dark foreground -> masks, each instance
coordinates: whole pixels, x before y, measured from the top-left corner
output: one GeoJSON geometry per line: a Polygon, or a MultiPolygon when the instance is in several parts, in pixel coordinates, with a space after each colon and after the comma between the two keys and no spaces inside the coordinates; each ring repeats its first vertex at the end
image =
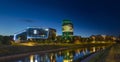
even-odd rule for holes
{"type": "Polygon", "coordinates": [[[103,59],[103,60],[100,61],[105,62],[120,62],[120,44],[116,44],[112,47],[111,48],[108,53],[103,59]]]}
{"type": "Polygon", "coordinates": [[[98,52],[94,54],[93,54],[80,62],[120,62],[120,44],[114,44],[114,45],[103,51],[98,52]]]}

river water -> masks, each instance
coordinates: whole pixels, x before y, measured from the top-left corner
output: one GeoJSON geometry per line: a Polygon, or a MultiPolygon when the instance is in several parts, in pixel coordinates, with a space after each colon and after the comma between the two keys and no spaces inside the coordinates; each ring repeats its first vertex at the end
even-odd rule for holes
{"type": "Polygon", "coordinates": [[[83,59],[82,58],[96,52],[100,50],[102,50],[106,48],[108,46],[99,46],[95,47],[87,47],[81,48],[71,49],[59,51],[46,53],[39,54],[35,54],[23,57],[9,60],[8,62],[75,62],[79,59],[83,59]]]}

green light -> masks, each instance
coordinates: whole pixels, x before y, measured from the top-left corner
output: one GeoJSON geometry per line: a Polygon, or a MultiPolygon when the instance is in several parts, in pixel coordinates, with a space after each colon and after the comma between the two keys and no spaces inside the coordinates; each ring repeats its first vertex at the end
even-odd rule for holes
{"type": "Polygon", "coordinates": [[[66,23],[72,23],[71,20],[63,20],[63,24],[66,23]]]}

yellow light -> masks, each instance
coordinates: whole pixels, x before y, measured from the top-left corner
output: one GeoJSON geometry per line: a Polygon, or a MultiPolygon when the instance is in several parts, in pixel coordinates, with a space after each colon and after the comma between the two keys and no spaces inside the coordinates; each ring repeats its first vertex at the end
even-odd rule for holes
{"type": "Polygon", "coordinates": [[[71,60],[63,60],[63,62],[73,62],[72,58],[71,60]]]}
{"type": "Polygon", "coordinates": [[[64,60],[63,62],[70,62],[68,60],[64,60]]]}
{"type": "Polygon", "coordinates": [[[25,45],[29,46],[34,46],[34,44],[32,43],[29,43],[25,45]]]}
{"type": "Polygon", "coordinates": [[[34,62],[33,58],[35,57],[32,55],[30,57],[30,62],[34,62]]]}
{"type": "Polygon", "coordinates": [[[93,52],[95,52],[96,51],[94,46],[93,48],[93,52]]]}

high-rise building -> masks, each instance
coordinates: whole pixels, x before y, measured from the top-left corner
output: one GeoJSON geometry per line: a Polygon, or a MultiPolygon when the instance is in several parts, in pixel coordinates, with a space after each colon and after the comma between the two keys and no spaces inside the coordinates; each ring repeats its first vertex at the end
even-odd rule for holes
{"type": "Polygon", "coordinates": [[[62,25],[62,35],[64,40],[71,40],[71,37],[73,37],[73,25],[71,21],[72,20],[63,20],[62,25]]]}

